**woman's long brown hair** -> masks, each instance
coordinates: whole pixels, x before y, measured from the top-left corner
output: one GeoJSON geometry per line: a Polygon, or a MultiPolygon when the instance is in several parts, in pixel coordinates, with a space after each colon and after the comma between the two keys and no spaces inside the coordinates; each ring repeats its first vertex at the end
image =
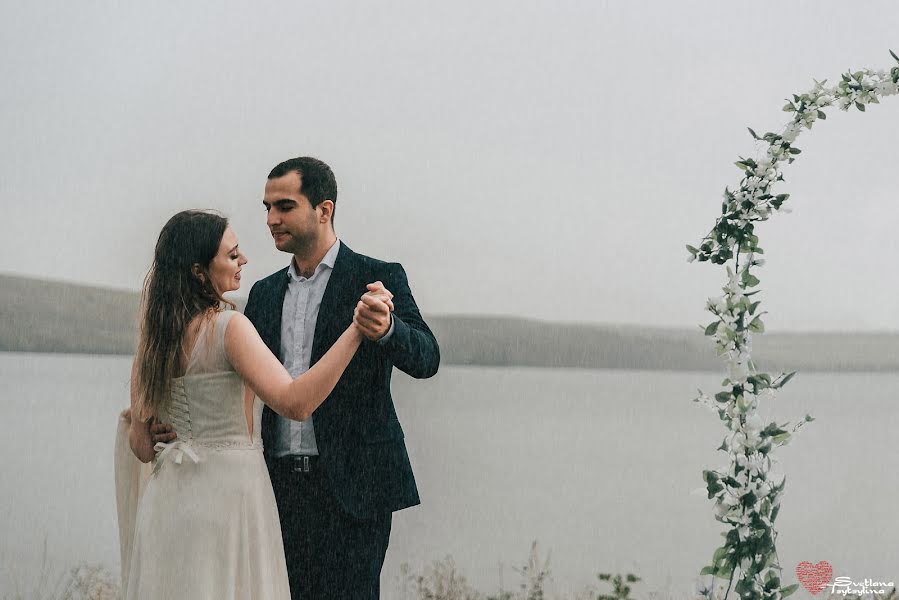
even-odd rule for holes
{"type": "Polygon", "coordinates": [[[172,381],[179,367],[184,335],[189,324],[197,315],[217,311],[223,302],[235,308],[234,304],[224,299],[212,284],[209,272],[209,265],[218,252],[223,235],[228,225],[227,219],[215,213],[188,209],[175,215],[163,227],[156,244],[153,263],[145,278],[141,300],[140,334],[136,357],[136,376],[138,417],[142,422],[159,414],[159,409],[168,405],[172,381]],[[199,265],[199,275],[194,273],[194,265],[199,265]]]}

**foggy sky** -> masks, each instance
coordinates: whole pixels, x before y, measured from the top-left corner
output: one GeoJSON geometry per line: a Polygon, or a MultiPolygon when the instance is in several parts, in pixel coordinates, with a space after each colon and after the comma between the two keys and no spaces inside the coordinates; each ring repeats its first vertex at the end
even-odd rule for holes
{"type": "MultiPolygon", "coordinates": [[[[336,214],[337,235],[356,251],[405,264],[418,304],[425,313],[504,314],[555,320],[691,326],[711,320],[702,306],[724,283],[723,268],[686,262],[685,243],[696,245],[715,222],[724,186],[738,184],[737,155],[753,156],[759,149],[745,130],[776,131],[787,121],[783,99],[852,67],[891,68],[890,47],[899,52],[899,6],[892,2],[391,2],[4,3],[0,12],[0,272],[133,289],[139,288],[160,228],[173,213],[188,208],[215,208],[228,215],[250,262],[244,267],[242,296],[254,281],[286,265],[290,257],[274,250],[261,202],[265,175],[279,161],[298,155],[315,155],[333,166],[339,186],[336,214]]],[[[803,151],[777,191],[791,193],[792,215],[779,215],[757,229],[769,263],[759,271],[769,329],[898,329],[896,135],[899,130],[899,98],[893,97],[861,114],[834,109],[796,142],[803,151]]]]}

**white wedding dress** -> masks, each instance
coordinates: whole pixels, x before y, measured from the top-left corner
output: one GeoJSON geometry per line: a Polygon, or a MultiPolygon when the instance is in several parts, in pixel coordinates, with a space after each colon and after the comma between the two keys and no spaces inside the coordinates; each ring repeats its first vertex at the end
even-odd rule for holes
{"type": "Polygon", "coordinates": [[[262,402],[254,399],[251,438],[244,410],[242,378],[231,367],[224,350],[224,331],[235,311],[222,311],[199,334],[184,376],[173,380],[171,405],[159,418],[172,424],[178,438],[170,444],[158,444],[152,473],[131,454],[127,439],[127,420],[120,420],[116,449],[116,480],[122,559],[123,598],[128,600],[229,599],[289,600],[290,594],[277,507],[262,451],[261,434],[262,402]]]}

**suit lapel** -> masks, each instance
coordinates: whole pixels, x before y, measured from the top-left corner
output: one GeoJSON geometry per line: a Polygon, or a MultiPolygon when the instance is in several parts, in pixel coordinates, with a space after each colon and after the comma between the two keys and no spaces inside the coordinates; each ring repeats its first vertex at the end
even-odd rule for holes
{"type": "Polygon", "coordinates": [[[281,353],[281,324],[284,300],[288,284],[288,269],[286,268],[276,274],[274,279],[272,291],[266,295],[265,319],[263,319],[263,330],[260,335],[274,355],[283,363],[283,357],[281,353]]]}
{"type": "MultiPolygon", "coordinates": [[[[263,305],[259,313],[262,318],[255,324],[262,339],[279,361],[284,362],[281,353],[281,323],[284,299],[286,294],[288,282],[287,267],[278,272],[271,280],[268,288],[262,296],[263,305]]],[[[262,421],[262,435],[264,448],[269,449],[274,447],[275,413],[266,405],[263,410],[262,421]]]]}
{"type": "Polygon", "coordinates": [[[334,343],[347,324],[342,322],[341,318],[347,299],[353,297],[354,289],[356,254],[341,241],[340,246],[331,275],[322,298],[315,329],[310,366],[318,361],[329,347],[334,343]]]}

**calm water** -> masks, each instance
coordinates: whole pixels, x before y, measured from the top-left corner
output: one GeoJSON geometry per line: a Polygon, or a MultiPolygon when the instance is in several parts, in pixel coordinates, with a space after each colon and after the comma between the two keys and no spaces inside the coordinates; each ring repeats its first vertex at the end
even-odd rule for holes
{"type": "MultiPolygon", "coordinates": [[[[696,490],[702,487],[701,470],[720,465],[725,456],[715,451],[725,432],[716,415],[690,402],[697,387],[716,392],[721,375],[705,373],[444,367],[434,379],[418,382],[398,373],[394,393],[422,498],[423,505],[397,513],[383,576],[384,596],[401,598],[399,580],[403,562],[417,570],[450,554],[468,581],[485,593],[516,586],[519,578],[512,568],[525,563],[532,540],[538,540],[542,556],[549,552],[554,591],[566,592],[594,582],[596,571],[633,572],[644,578],[634,595],[663,590],[680,597],[692,593],[695,577],[721,540],[710,502],[696,490]]],[[[6,426],[0,445],[1,577],[29,578],[40,563],[45,539],[49,561],[60,569],[85,561],[118,568],[112,453],[118,411],[126,406],[130,358],[0,353],[0,421],[6,426]]],[[[835,576],[899,580],[899,517],[895,509],[899,492],[899,375],[799,374],[772,407],[778,421],[793,420],[809,412],[818,419],[780,453],[782,471],[788,474],[787,494],[778,520],[780,561],[788,573],[802,560],[831,562],[835,576]]]]}

